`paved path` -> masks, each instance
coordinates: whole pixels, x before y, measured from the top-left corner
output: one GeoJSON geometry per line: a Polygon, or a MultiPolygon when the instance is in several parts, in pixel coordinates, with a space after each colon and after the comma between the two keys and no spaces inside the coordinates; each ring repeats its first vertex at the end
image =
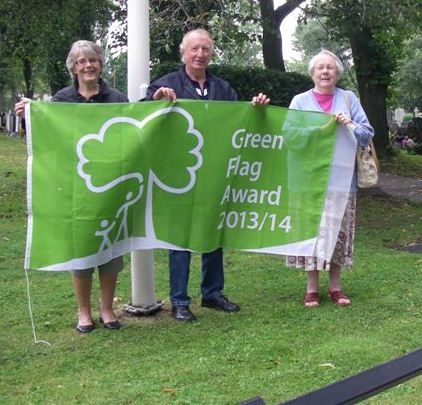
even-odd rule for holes
{"type": "Polygon", "coordinates": [[[398,198],[407,199],[414,202],[422,202],[422,179],[398,176],[384,173],[379,173],[379,181],[377,186],[365,189],[360,189],[359,192],[363,193],[379,195],[387,195],[398,198]]]}
{"type": "MultiPolygon", "coordinates": [[[[383,173],[379,173],[379,181],[377,186],[365,189],[360,189],[358,193],[365,193],[371,195],[378,195],[391,196],[397,198],[406,199],[415,202],[422,202],[422,179],[418,179],[393,175],[383,173]]],[[[404,249],[412,253],[422,254],[422,243],[417,242],[411,244],[404,249]]]]}

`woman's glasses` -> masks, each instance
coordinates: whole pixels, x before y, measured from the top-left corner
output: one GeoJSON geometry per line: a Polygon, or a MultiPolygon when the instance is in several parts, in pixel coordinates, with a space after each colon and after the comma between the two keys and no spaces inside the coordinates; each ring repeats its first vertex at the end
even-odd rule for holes
{"type": "Polygon", "coordinates": [[[316,65],[315,68],[316,71],[322,71],[326,69],[327,70],[331,71],[336,69],[337,68],[333,65],[324,65],[320,64],[322,65],[316,65]]]}
{"type": "Polygon", "coordinates": [[[81,58],[76,60],[75,63],[77,65],[82,67],[87,65],[88,63],[89,62],[92,66],[100,61],[96,58],[92,57],[93,58],[81,58]]]}

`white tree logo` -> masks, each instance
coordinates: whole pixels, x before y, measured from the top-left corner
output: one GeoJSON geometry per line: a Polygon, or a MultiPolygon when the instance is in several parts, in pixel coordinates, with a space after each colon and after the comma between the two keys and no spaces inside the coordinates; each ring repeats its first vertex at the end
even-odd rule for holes
{"type": "MultiPolygon", "coordinates": [[[[88,134],[81,137],[76,146],[76,152],[78,160],[77,167],[77,173],[83,180],[88,190],[96,194],[106,193],[129,181],[136,185],[133,190],[126,193],[122,202],[116,211],[113,220],[101,219],[99,223],[99,227],[94,234],[102,239],[99,248],[99,252],[109,249],[114,244],[129,238],[128,223],[128,212],[131,206],[140,200],[144,192],[145,183],[147,183],[145,219],[145,234],[147,239],[155,239],[152,211],[152,192],[154,185],[171,194],[181,194],[186,193],[192,189],[196,182],[196,172],[202,165],[201,149],[203,144],[203,136],[194,126],[193,118],[187,111],[179,107],[171,106],[154,112],[140,121],[129,117],[115,117],[106,121],[102,126],[98,134],[88,134]],[[142,138],[142,131],[147,124],[170,114],[175,114],[184,120],[184,125],[187,129],[183,136],[193,136],[195,141],[195,146],[186,152],[194,157],[192,165],[186,166],[166,167],[171,171],[183,171],[187,176],[184,184],[175,186],[162,181],[159,174],[162,169],[150,166],[145,174],[135,171],[129,172],[98,185],[98,166],[96,172],[90,171],[89,166],[90,160],[84,154],[84,149],[89,143],[96,156],[101,156],[102,151],[107,147],[108,136],[113,136],[116,132],[111,130],[118,125],[128,125],[138,133],[138,140],[142,138]],[[143,181],[147,175],[147,182],[143,181]],[[110,237],[113,231],[114,237],[110,237]]],[[[148,150],[141,149],[143,154],[148,154],[148,150]]],[[[121,128],[118,134],[126,130],[121,128]]]]}

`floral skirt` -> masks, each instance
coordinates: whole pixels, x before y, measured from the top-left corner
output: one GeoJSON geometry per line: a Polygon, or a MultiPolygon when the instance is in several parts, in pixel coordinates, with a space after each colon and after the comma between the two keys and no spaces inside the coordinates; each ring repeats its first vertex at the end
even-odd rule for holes
{"type": "Polygon", "coordinates": [[[330,271],[330,265],[334,264],[351,269],[353,262],[353,251],[354,243],[355,225],[356,203],[356,193],[350,193],[338,236],[334,251],[330,261],[326,261],[312,256],[286,256],[286,266],[294,268],[303,269],[307,271],[322,270],[330,271]]]}

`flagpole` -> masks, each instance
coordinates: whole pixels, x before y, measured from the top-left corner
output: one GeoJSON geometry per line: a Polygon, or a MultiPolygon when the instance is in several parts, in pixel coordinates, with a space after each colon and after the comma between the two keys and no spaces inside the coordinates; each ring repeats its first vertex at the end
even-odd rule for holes
{"type": "MultiPolygon", "coordinates": [[[[135,102],[144,97],[150,80],[149,71],[149,1],[145,0],[128,0],[127,5],[128,37],[128,97],[130,102],[135,102]]],[[[125,305],[125,310],[130,313],[136,315],[150,315],[160,310],[164,302],[155,300],[154,291],[153,250],[136,250],[131,253],[131,271],[132,293],[132,303],[125,305]]]]}

